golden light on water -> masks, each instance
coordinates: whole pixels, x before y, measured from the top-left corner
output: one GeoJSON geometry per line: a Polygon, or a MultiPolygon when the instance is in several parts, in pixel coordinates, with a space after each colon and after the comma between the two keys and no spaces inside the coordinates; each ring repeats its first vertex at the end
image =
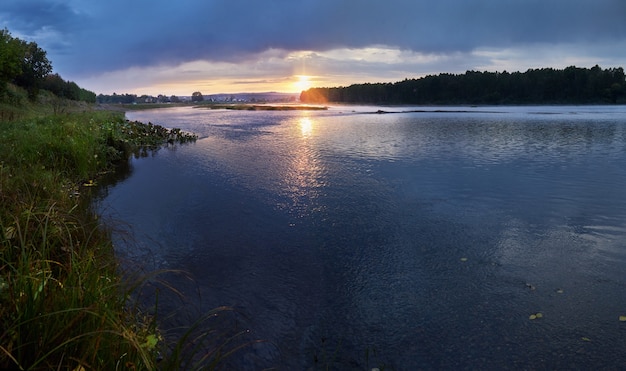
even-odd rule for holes
{"type": "Polygon", "coordinates": [[[290,207],[300,215],[303,216],[313,211],[312,206],[316,204],[313,200],[320,196],[321,191],[325,185],[325,175],[328,171],[324,168],[324,164],[320,157],[320,151],[318,150],[316,141],[312,140],[312,136],[318,129],[318,123],[315,116],[309,116],[307,112],[302,112],[300,116],[294,118],[291,128],[292,134],[297,137],[295,145],[286,147],[287,152],[285,158],[285,162],[288,166],[281,171],[282,179],[280,183],[288,192],[292,201],[290,207]]]}
{"type": "Polygon", "coordinates": [[[299,122],[301,133],[303,137],[307,137],[311,135],[313,128],[313,124],[312,120],[308,117],[303,117],[299,119],[299,122]]]}

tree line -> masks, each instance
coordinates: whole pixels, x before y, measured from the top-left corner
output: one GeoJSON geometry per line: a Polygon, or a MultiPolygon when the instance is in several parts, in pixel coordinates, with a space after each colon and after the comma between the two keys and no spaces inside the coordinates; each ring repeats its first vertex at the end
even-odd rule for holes
{"type": "MultiPolygon", "coordinates": [[[[102,94],[98,94],[96,98],[96,102],[103,104],[132,104],[155,103],[178,103],[188,100],[187,96],[182,98],[175,95],[168,96],[161,94],[157,96],[147,95],[143,95],[139,96],[135,94],[118,94],[114,92],[112,95],[102,94]]],[[[204,100],[202,93],[198,91],[192,93],[191,98],[191,102],[200,102],[204,100]]]]}
{"type": "Polygon", "coordinates": [[[135,94],[118,94],[114,92],[114,93],[110,95],[106,94],[98,94],[96,98],[97,103],[106,104],[124,104],[147,103],[178,103],[182,101],[179,97],[175,95],[167,96],[160,94],[156,97],[151,95],[143,95],[139,96],[135,94]]]}
{"type": "Polygon", "coordinates": [[[0,101],[6,100],[10,94],[7,84],[13,84],[26,90],[30,99],[36,99],[40,89],[48,90],[57,96],[73,100],[95,103],[96,99],[95,93],[80,87],[74,82],[64,80],[57,74],[52,74],[52,63],[48,60],[46,51],[42,49],[34,42],[28,42],[12,36],[8,30],[0,30],[0,101]]]}
{"type": "MultiPolygon", "coordinates": [[[[114,92],[112,95],[102,94],[98,94],[96,98],[96,102],[103,104],[131,104],[154,103],[179,103],[188,99],[186,98],[181,98],[175,95],[168,96],[161,94],[157,96],[147,95],[143,95],[139,96],[135,94],[118,94],[114,92]]],[[[191,102],[202,102],[204,98],[201,92],[197,91],[192,93],[191,98],[191,102]]]]}
{"type": "Polygon", "coordinates": [[[465,104],[484,104],[495,105],[518,104],[609,104],[626,103],[626,89],[624,69],[622,67],[603,69],[597,65],[589,69],[571,66],[561,70],[552,68],[530,69],[525,72],[486,72],[468,71],[464,74],[448,74],[430,75],[417,79],[407,79],[394,83],[373,83],[357,84],[345,87],[319,88],[311,88],[301,93],[300,100],[305,103],[324,103],[329,102],[350,103],[438,105],[465,104]]]}

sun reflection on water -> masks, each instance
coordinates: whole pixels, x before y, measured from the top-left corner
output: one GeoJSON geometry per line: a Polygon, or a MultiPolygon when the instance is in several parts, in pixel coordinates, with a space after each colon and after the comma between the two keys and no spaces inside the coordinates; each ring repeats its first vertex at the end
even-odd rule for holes
{"type": "Polygon", "coordinates": [[[316,146],[315,141],[310,140],[315,130],[315,119],[308,115],[304,115],[293,121],[294,126],[294,134],[300,137],[296,144],[290,147],[288,160],[283,163],[287,165],[283,172],[281,184],[286,193],[291,200],[290,208],[298,214],[305,214],[310,212],[315,209],[316,201],[325,185],[326,170],[320,155],[319,150],[316,146]]]}
{"type": "Polygon", "coordinates": [[[302,136],[306,138],[307,137],[308,137],[312,134],[313,128],[313,123],[310,117],[301,117],[299,120],[299,124],[302,136]]]}

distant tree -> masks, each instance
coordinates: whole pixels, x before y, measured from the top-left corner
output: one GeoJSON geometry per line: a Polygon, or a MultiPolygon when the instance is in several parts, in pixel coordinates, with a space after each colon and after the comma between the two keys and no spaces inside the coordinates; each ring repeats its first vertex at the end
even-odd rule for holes
{"type": "Polygon", "coordinates": [[[123,94],[119,95],[114,92],[112,95],[108,95],[100,94],[96,97],[96,102],[103,104],[130,104],[138,102],[138,97],[134,94],[123,94]]]}
{"type": "Polygon", "coordinates": [[[624,71],[622,67],[603,70],[597,65],[590,69],[571,67],[561,70],[550,68],[530,69],[523,73],[519,72],[509,73],[469,71],[460,75],[449,74],[429,75],[419,79],[408,79],[392,84],[357,84],[346,87],[326,88],[312,88],[301,93],[300,100],[304,102],[316,103],[331,102],[362,103],[427,104],[568,104],[622,103],[626,98],[626,83],[624,71]]]}
{"type": "Polygon", "coordinates": [[[80,90],[80,94],[79,99],[82,101],[89,103],[96,103],[96,96],[95,92],[82,88],[80,90]]]}
{"type": "Polygon", "coordinates": [[[66,83],[59,74],[55,73],[56,74],[50,74],[46,76],[40,88],[47,90],[51,92],[59,97],[66,97],[66,83]]]}
{"type": "Polygon", "coordinates": [[[192,102],[199,102],[204,100],[204,98],[201,92],[197,91],[192,93],[192,97],[191,98],[192,102]]]}
{"type": "Polygon", "coordinates": [[[176,95],[172,95],[170,98],[170,102],[175,103],[179,103],[180,101],[180,100],[176,95]]]}
{"type": "Polygon", "coordinates": [[[59,97],[79,101],[84,101],[90,103],[96,103],[96,94],[80,87],[74,82],[63,80],[60,75],[56,74],[50,74],[45,77],[42,83],[41,88],[49,91],[59,97]]]}
{"type": "Polygon", "coordinates": [[[150,95],[145,95],[145,94],[136,99],[138,103],[155,103],[157,99],[150,95]]]}

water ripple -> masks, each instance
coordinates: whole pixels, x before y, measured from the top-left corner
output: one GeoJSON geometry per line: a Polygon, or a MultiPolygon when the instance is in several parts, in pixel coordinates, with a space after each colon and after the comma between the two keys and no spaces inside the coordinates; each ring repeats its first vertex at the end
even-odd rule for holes
{"type": "Polygon", "coordinates": [[[625,315],[626,210],[626,133],[623,107],[515,107],[447,109],[397,108],[404,113],[372,114],[382,107],[337,107],[323,112],[272,112],[200,111],[184,108],[136,113],[131,117],[194,131],[204,137],[195,144],[133,161],[133,175],[110,190],[103,207],[132,226],[143,252],[117,246],[129,260],[151,254],[159,265],[189,271],[196,283],[193,287],[180,280],[181,290],[201,293],[195,305],[206,310],[221,305],[233,305],[247,318],[234,321],[262,339],[269,340],[276,348],[254,348],[230,365],[237,369],[254,369],[260,361],[265,367],[363,369],[383,365],[395,369],[526,369],[619,368],[626,357],[626,339],[618,316],[625,315]],[[529,318],[542,312],[540,320],[529,318]]]}

